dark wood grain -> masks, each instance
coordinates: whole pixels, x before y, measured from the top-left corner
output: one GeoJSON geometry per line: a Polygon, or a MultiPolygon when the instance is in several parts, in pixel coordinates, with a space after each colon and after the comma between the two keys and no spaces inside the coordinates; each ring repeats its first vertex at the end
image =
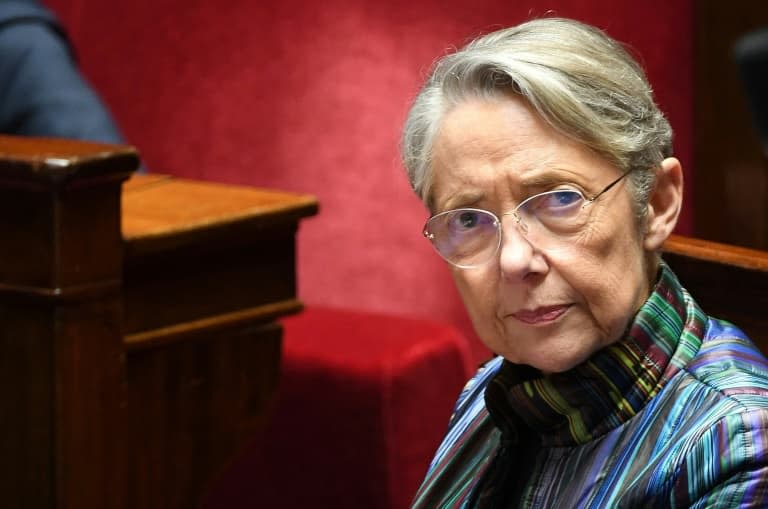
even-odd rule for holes
{"type": "Polygon", "coordinates": [[[133,351],[128,355],[129,418],[128,425],[129,463],[129,484],[128,507],[155,508],[192,508],[198,506],[210,482],[241,448],[261,427],[267,415],[265,411],[276,389],[279,373],[281,330],[277,324],[270,323],[248,328],[234,327],[227,331],[218,331],[213,337],[200,328],[196,336],[133,351]]]}
{"type": "Polygon", "coordinates": [[[122,268],[122,243],[120,231],[120,186],[132,169],[128,163],[137,161],[135,151],[127,147],[81,146],[75,143],[0,137],[0,238],[4,239],[0,255],[0,371],[3,377],[0,389],[0,459],[0,489],[5,507],[64,507],[68,508],[125,507],[126,483],[125,424],[126,420],[125,359],[121,322],[120,283],[122,268]]]}
{"type": "Polygon", "coordinates": [[[128,182],[123,197],[123,226],[125,249],[123,292],[130,417],[128,439],[133,454],[129,459],[129,506],[147,508],[193,508],[201,499],[208,484],[262,424],[278,381],[281,331],[274,318],[299,311],[302,306],[296,296],[295,257],[295,234],[299,219],[316,212],[318,203],[310,196],[170,178],[139,176],[128,182]]]}
{"type": "Polygon", "coordinates": [[[681,281],[708,314],[730,321],[745,331],[764,353],[768,354],[768,304],[768,252],[674,235],[665,245],[665,252],[663,257],[676,273],[681,281]]]}
{"type": "Polygon", "coordinates": [[[316,212],[317,204],[312,196],[180,180],[158,175],[133,177],[121,187],[139,161],[133,148],[57,140],[0,137],[0,231],[4,247],[0,252],[0,442],[0,487],[6,507],[107,508],[195,508],[209,483],[263,423],[278,379],[282,330],[274,319],[302,308],[296,294],[295,235],[300,219],[316,212]]]}

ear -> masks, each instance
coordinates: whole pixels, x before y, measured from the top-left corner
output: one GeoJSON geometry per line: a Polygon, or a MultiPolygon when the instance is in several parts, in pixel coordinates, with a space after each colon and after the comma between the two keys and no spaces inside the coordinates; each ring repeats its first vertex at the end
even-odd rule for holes
{"type": "Polygon", "coordinates": [[[675,228],[682,205],[683,189],[683,174],[681,164],[677,158],[665,158],[657,170],[656,181],[649,197],[648,207],[646,219],[646,230],[643,243],[646,250],[651,251],[658,251],[675,228]]]}

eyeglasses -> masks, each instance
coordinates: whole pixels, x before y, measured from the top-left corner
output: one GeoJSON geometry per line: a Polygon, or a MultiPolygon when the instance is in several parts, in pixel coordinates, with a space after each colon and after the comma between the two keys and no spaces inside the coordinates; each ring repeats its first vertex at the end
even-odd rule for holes
{"type": "MultiPolygon", "coordinates": [[[[555,250],[566,246],[586,225],[589,219],[588,206],[617,184],[633,170],[628,170],[591,198],[585,197],[583,193],[575,189],[558,189],[534,195],[521,202],[513,211],[505,213],[501,216],[513,216],[519,231],[534,245],[543,250],[555,250]]],[[[432,244],[440,256],[449,263],[460,268],[474,268],[490,262],[500,249],[502,236],[501,221],[493,212],[475,208],[459,208],[437,214],[428,219],[424,227],[423,234],[432,244]]]]}

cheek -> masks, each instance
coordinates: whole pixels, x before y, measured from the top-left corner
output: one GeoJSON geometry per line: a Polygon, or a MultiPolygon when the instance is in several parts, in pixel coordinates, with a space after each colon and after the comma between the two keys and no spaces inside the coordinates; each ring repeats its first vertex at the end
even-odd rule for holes
{"type": "Polygon", "coordinates": [[[587,247],[581,247],[558,259],[556,263],[567,284],[577,293],[596,326],[611,337],[622,333],[626,325],[647,296],[648,288],[647,277],[645,273],[645,253],[640,244],[641,240],[632,234],[618,234],[612,239],[601,239],[587,247]]]}
{"type": "Polygon", "coordinates": [[[608,211],[603,214],[605,220],[592,223],[578,242],[574,243],[571,258],[561,267],[570,267],[572,271],[581,271],[591,287],[612,290],[628,287],[630,283],[637,283],[635,279],[644,269],[645,251],[642,244],[642,237],[631,219],[628,210],[619,210],[615,216],[608,211]],[[621,221],[617,218],[626,218],[626,221],[621,221]]]}
{"type": "Polygon", "coordinates": [[[458,269],[453,269],[452,274],[456,286],[467,310],[476,326],[479,318],[486,320],[490,319],[494,316],[496,305],[495,279],[489,270],[475,268],[470,270],[458,269]]]}

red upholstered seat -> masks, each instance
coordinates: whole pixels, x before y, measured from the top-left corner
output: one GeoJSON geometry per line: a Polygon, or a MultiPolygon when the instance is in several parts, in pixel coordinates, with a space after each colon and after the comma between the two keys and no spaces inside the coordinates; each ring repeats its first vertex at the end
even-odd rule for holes
{"type": "Polygon", "coordinates": [[[286,320],[281,384],[272,419],[267,429],[211,491],[207,506],[216,508],[247,507],[284,508],[331,507],[338,509],[406,508],[424,475],[430,460],[446,428],[452,405],[463,384],[474,369],[469,342],[452,327],[434,322],[367,313],[311,307],[301,314],[286,320]]]}

